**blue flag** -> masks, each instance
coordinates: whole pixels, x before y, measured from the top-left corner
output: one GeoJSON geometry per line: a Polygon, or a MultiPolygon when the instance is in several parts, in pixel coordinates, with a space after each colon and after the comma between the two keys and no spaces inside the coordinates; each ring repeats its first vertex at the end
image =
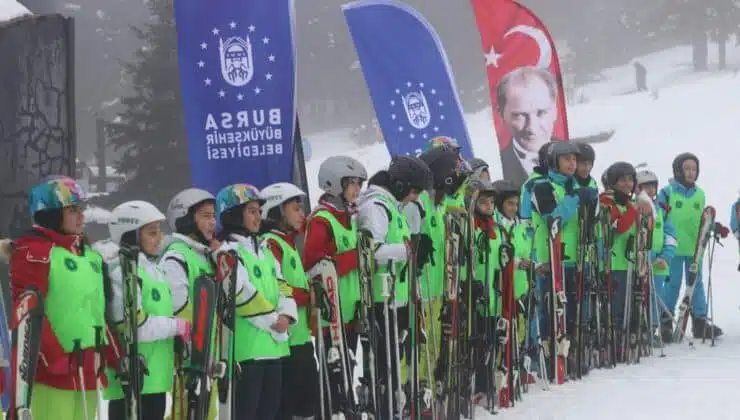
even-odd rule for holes
{"type": "Polygon", "coordinates": [[[429,140],[438,136],[452,137],[460,144],[463,157],[472,158],[472,149],[450,66],[439,37],[429,22],[414,9],[402,3],[386,0],[362,0],[342,6],[344,13],[387,147],[391,155],[418,154],[429,140]]]}
{"type": "Polygon", "coordinates": [[[293,164],[293,143],[295,116],[295,55],[293,35],[293,0],[177,0],[175,4],[180,77],[193,186],[216,192],[225,185],[236,183],[249,183],[261,188],[275,182],[292,180],[293,164]]]}

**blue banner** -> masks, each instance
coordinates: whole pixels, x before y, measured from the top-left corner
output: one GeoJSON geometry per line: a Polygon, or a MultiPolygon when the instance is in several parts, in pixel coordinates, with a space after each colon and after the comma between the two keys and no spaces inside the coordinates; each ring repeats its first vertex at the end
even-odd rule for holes
{"type": "Polygon", "coordinates": [[[293,143],[295,114],[295,53],[293,35],[293,0],[177,0],[175,5],[180,77],[193,186],[216,192],[225,185],[235,183],[250,183],[260,188],[278,181],[291,182],[293,169],[293,143]]]}
{"type": "Polygon", "coordinates": [[[343,10],[386,144],[391,155],[418,154],[429,140],[440,135],[453,138],[460,144],[463,157],[468,158],[473,156],[472,149],[452,73],[446,54],[439,38],[431,24],[413,8],[399,2],[384,0],[362,0],[344,5],[343,10]]]}

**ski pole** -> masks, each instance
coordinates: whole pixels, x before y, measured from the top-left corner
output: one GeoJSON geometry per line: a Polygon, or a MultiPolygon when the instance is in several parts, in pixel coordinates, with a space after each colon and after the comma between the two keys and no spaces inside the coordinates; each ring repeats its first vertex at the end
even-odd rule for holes
{"type": "Polygon", "coordinates": [[[87,407],[86,392],[86,388],[85,384],[83,367],[84,359],[81,347],[81,339],[75,339],[73,353],[76,358],[77,364],[78,377],[80,381],[80,386],[84,420],[89,420],[88,412],[87,407]]]}

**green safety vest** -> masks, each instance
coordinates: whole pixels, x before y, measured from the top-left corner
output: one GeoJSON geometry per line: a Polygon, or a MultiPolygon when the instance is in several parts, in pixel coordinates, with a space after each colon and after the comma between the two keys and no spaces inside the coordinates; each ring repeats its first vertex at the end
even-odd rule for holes
{"type": "Polygon", "coordinates": [[[435,206],[432,198],[428,191],[423,191],[419,196],[419,200],[424,208],[425,212],[425,216],[422,222],[421,232],[428,235],[435,245],[432,255],[433,261],[426,264],[422,272],[421,285],[422,297],[426,300],[430,298],[439,298],[444,294],[445,284],[445,216],[447,208],[451,206],[464,207],[464,204],[461,205],[461,200],[464,201],[464,194],[459,194],[453,197],[445,196],[442,200],[439,206],[435,206]]]}
{"type": "Polygon", "coordinates": [[[489,304],[489,312],[492,317],[496,317],[500,315],[501,299],[497,277],[500,272],[500,265],[499,250],[501,242],[501,235],[494,224],[495,239],[488,239],[488,253],[482,243],[486,237],[490,237],[488,233],[479,227],[476,227],[475,234],[474,260],[475,264],[474,271],[474,281],[483,282],[488,282],[489,304]],[[486,256],[488,259],[488,270],[486,270],[486,256]]]}
{"type": "MultiPolygon", "coordinates": [[[[657,254],[663,249],[665,241],[664,224],[664,218],[663,213],[660,208],[656,205],[656,214],[652,237],[652,245],[651,250],[657,254]]],[[[658,269],[654,264],[653,269],[653,274],[656,276],[668,276],[670,273],[670,267],[666,267],[662,269],[658,269]]]]}
{"type": "MultiPolygon", "coordinates": [[[[279,343],[272,337],[271,333],[255,326],[246,318],[237,316],[235,328],[235,346],[234,353],[236,362],[260,359],[276,359],[290,355],[290,345],[288,341],[279,343]]],[[[272,254],[266,252],[262,256],[258,256],[251,252],[243,245],[238,243],[238,254],[249,275],[249,280],[254,286],[273,306],[277,307],[280,296],[280,289],[277,276],[276,262],[272,254]]]]}
{"type": "MultiPolygon", "coordinates": [[[[523,260],[530,259],[532,246],[532,239],[528,232],[528,226],[524,223],[515,222],[506,233],[510,240],[514,248],[514,255],[519,260],[523,260]]],[[[514,274],[514,299],[520,299],[523,295],[527,293],[529,289],[528,270],[522,269],[516,266],[514,274]]],[[[498,229],[502,232],[507,229],[500,225],[498,229]]]]}
{"type": "Polygon", "coordinates": [[[79,340],[81,349],[94,348],[96,344],[96,327],[103,328],[101,336],[104,345],[108,343],[105,331],[105,323],[106,300],[104,290],[104,276],[102,270],[102,257],[90,247],[85,247],[83,255],[77,255],[62,247],[52,246],[50,257],[48,290],[44,303],[46,316],[56,337],[65,353],[72,353],[75,348],[75,341],[79,340]]]}
{"type": "MultiPolygon", "coordinates": [[[[636,235],[636,228],[634,223],[627,232],[621,233],[614,232],[613,238],[611,268],[614,271],[627,271],[631,263],[627,257],[627,246],[630,241],[632,241],[632,248],[629,257],[634,260],[636,235]]],[[[614,203],[622,214],[626,211],[627,207],[614,203]]]]}
{"type": "MultiPolygon", "coordinates": [[[[347,324],[354,320],[358,303],[361,299],[360,293],[359,276],[357,270],[352,270],[351,272],[338,278],[339,288],[339,297],[343,324],[347,324]]],[[[351,226],[348,230],[338,221],[334,215],[327,210],[321,209],[316,212],[313,217],[319,217],[329,222],[337,249],[336,253],[341,254],[350,250],[357,248],[357,238],[358,234],[356,221],[352,219],[351,226]]]]}
{"type": "MultiPolygon", "coordinates": [[[[281,267],[283,276],[291,287],[307,291],[309,290],[308,277],[305,272],[300,256],[296,248],[279,236],[273,233],[268,233],[264,235],[264,239],[275,241],[281,249],[282,256],[281,267]]],[[[298,307],[298,321],[289,328],[289,342],[290,346],[295,346],[302,345],[310,341],[312,336],[309,324],[310,308],[304,307],[298,307]]]]}
{"type": "MultiPolygon", "coordinates": [[[[546,218],[542,217],[537,211],[533,211],[532,216],[533,225],[535,228],[535,252],[537,263],[542,264],[550,261],[549,230],[547,226],[546,218]]],[[[577,257],[578,227],[578,215],[576,211],[570,220],[561,220],[561,241],[565,246],[565,251],[563,257],[563,262],[573,262],[577,257]]],[[[551,181],[555,197],[558,202],[564,199],[566,195],[565,187],[551,181]]]]}
{"type": "MultiPolygon", "coordinates": [[[[406,216],[400,212],[396,204],[384,196],[380,195],[375,197],[382,201],[389,214],[389,223],[387,232],[384,240],[384,244],[403,244],[410,239],[410,230],[406,216]]],[[[406,270],[403,277],[401,276],[404,266],[408,263],[405,261],[398,261],[393,264],[393,274],[395,278],[394,290],[396,303],[403,304],[408,303],[409,294],[408,283],[409,274],[406,270]]],[[[387,262],[384,263],[380,262],[373,278],[373,298],[375,303],[381,303],[384,301],[383,292],[383,284],[385,277],[390,271],[391,265],[387,262]]]]}
{"type": "MultiPolygon", "coordinates": [[[[148,372],[143,381],[142,394],[152,394],[170,392],[173,384],[174,354],[174,338],[168,338],[151,342],[139,342],[138,351],[144,358],[148,372]]],[[[160,272],[158,277],[151,276],[144,268],[139,266],[137,271],[141,282],[140,286],[142,311],[149,316],[157,316],[172,317],[174,312],[171,292],[169,284],[160,272]]],[[[103,393],[104,399],[113,400],[124,398],[124,394],[114,369],[107,368],[108,385],[103,393]]]]}
{"type": "Polygon", "coordinates": [[[693,256],[699,232],[702,214],[706,202],[704,190],[696,186],[696,191],[691,198],[687,198],[676,191],[672,185],[667,189],[670,191],[668,201],[671,210],[669,214],[669,218],[676,230],[676,239],[678,243],[676,251],[676,256],[693,256]]]}

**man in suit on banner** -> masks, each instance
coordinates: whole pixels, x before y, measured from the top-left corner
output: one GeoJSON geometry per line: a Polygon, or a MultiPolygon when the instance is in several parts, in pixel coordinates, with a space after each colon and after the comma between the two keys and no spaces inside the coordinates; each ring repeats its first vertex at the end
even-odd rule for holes
{"type": "Polygon", "coordinates": [[[555,123],[558,117],[557,100],[558,89],[556,79],[548,69],[527,66],[514,69],[501,78],[496,87],[498,110],[506,129],[512,136],[511,140],[501,152],[502,167],[504,178],[519,185],[523,184],[538,162],[538,151],[542,145],[550,141],[562,141],[552,137],[555,123]]]}

